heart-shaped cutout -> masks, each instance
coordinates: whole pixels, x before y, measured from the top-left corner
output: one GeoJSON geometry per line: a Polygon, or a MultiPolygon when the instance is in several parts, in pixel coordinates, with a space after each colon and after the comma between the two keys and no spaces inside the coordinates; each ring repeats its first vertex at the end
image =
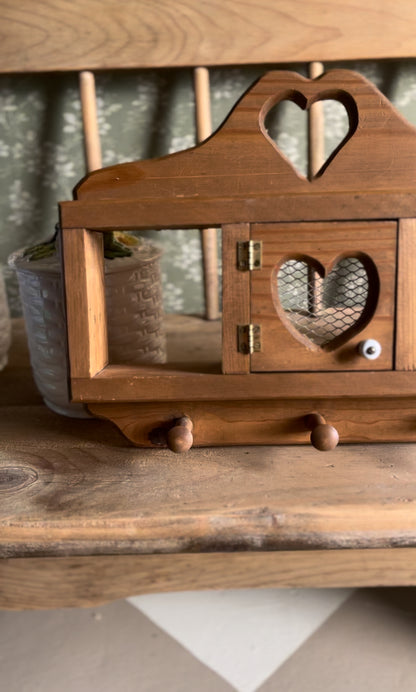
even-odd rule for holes
{"type": "Polygon", "coordinates": [[[358,253],[351,256],[343,256],[335,259],[327,271],[323,265],[312,257],[297,255],[284,258],[275,268],[272,275],[272,297],[276,311],[290,333],[310,349],[331,351],[343,344],[359,332],[369,323],[376,309],[379,293],[379,280],[377,270],[371,258],[363,253],[358,253]]]}
{"type": "Polygon", "coordinates": [[[327,93],[315,98],[308,99],[298,91],[293,91],[289,95],[272,106],[267,112],[264,118],[262,127],[263,133],[273,144],[284,158],[288,160],[297,175],[310,181],[323,174],[331,162],[339,153],[354,133],[358,122],[357,110],[355,104],[349,95],[340,93],[336,99],[332,93],[327,93]],[[312,136],[310,117],[314,108],[322,109],[320,118],[319,135],[312,136]],[[312,147],[319,150],[312,155],[312,147]],[[313,170],[314,165],[318,170],[313,170]]]}

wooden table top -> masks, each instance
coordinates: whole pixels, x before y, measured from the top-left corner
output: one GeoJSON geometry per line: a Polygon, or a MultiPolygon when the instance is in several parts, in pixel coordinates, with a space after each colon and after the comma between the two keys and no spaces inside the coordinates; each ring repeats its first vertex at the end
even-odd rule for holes
{"type": "Polygon", "coordinates": [[[167,450],[145,450],[132,447],[111,424],[96,420],[76,420],[60,416],[47,409],[35,389],[28,364],[21,321],[17,322],[9,366],[0,375],[0,426],[2,442],[0,456],[0,556],[5,557],[120,554],[201,553],[216,551],[246,551],[410,547],[416,545],[416,449],[410,444],[343,445],[332,452],[320,453],[310,447],[244,447],[190,450],[187,454],[177,456],[167,450]]]}

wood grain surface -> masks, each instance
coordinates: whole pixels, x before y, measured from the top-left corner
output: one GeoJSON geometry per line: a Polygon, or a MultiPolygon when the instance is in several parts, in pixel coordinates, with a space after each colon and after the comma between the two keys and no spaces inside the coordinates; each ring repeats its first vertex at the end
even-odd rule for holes
{"type": "Polygon", "coordinates": [[[130,446],[112,426],[96,420],[77,421],[60,417],[41,407],[2,407],[0,425],[2,441],[1,462],[0,551],[1,557],[193,552],[412,546],[416,545],[416,459],[412,445],[344,446],[323,455],[310,447],[277,447],[192,450],[180,458],[167,450],[139,450],[130,446]]]}
{"type": "Polygon", "coordinates": [[[89,606],[134,594],[189,589],[294,586],[416,585],[416,509],[416,457],[413,445],[347,445],[324,455],[311,448],[277,447],[192,450],[181,458],[165,450],[139,450],[131,447],[114,427],[100,420],[74,420],[54,414],[39,402],[29,368],[21,321],[14,324],[14,341],[8,366],[0,375],[0,556],[0,607],[10,609],[89,606]]]}
{"type": "Polygon", "coordinates": [[[0,608],[12,610],[72,607],[90,607],[129,596],[149,593],[230,588],[265,588],[288,587],[292,588],[319,587],[333,588],[383,586],[414,586],[416,582],[416,550],[412,548],[394,548],[394,549],[310,551],[248,552],[172,555],[146,555],[45,558],[21,558],[0,560],[0,608]]]}
{"type": "MultiPolygon", "coordinates": [[[[308,371],[355,370],[360,371],[389,370],[393,368],[393,358],[395,315],[397,224],[393,222],[363,222],[321,223],[317,222],[310,224],[253,224],[250,238],[263,243],[263,263],[261,271],[251,272],[251,322],[261,325],[262,339],[262,351],[251,356],[251,371],[308,371]],[[313,345],[308,337],[302,337],[286,316],[278,298],[277,274],[276,269],[287,258],[311,258],[319,263],[327,276],[343,257],[358,257],[364,254],[376,266],[376,276],[368,275],[368,293],[370,299],[378,281],[380,288],[375,297],[375,306],[368,318],[358,330],[350,329],[344,342],[341,336],[337,338],[338,347],[330,350],[313,345]],[[358,354],[358,343],[367,338],[376,339],[381,345],[382,351],[378,360],[368,360],[358,354]]],[[[336,324],[337,307],[343,307],[338,294],[338,305],[333,313],[336,324]]],[[[351,277],[348,284],[351,293],[351,277]]],[[[351,298],[345,301],[351,306],[351,298]]]]}
{"type": "Polygon", "coordinates": [[[63,256],[65,257],[64,268],[64,278],[70,367],[72,376],[92,377],[108,364],[108,346],[104,278],[104,259],[103,234],[89,232],[81,228],[69,234],[63,234],[62,243],[63,256]]]}
{"type": "MultiPolygon", "coordinates": [[[[113,421],[132,443],[138,446],[151,448],[164,443],[153,431],[168,428],[179,418],[187,415],[193,422],[193,446],[198,447],[211,447],[251,445],[307,445],[310,441],[308,429],[305,425],[305,417],[315,410],[325,417],[329,423],[337,428],[342,443],[407,442],[416,442],[416,398],[379,398],[366,399],[362,397],[332,399],[327,388],[328,381],[321,374],[321,393],[319,398],[311,398],[305,385],[304,397],[299,399],[275,397],[269,400],[256,399],[247,397],[244,401],[190,401],[178,400],[171,402],[156,401],[147,403],[113,403],[89,404],[88,408],[96,416],[113,421]]],[[[250,391],[251,375],[246,388],[250,391]]],[[[380,373],[380,379],[384,379],[384,373],[380,373]]]]}
{"type": "Polygon", "coordinates": [[[309,80],[294,72],[274,71],[267,73],[246,93],[216,133],[196,147],[161,158],[116,165],[91,173],[76,187],[76,200],[60,204],[63,229],[82,228],[107,230],[115,228],[175,228],[255,222],[263,222],[416,217],[416,196],[412,185],[416,163],[416,131],[372,84],[357,73],[344,70],[332,70],[315,80],[309,80]],[[278,102],[289,98],[303,109],[309,109],[316,101],[330,99],[338,100],[347,109],[350,125],[348,135],[311,180],[299,174],[268,135],[264,122],[268,111],[278,102]]]}
{"type": "Polygon", "coordinates": [[[416,219],[403,219],[399,226],[397,271],[396,342],[396,353],[395,366],[397,370],[412,371],[416,370],[416,276],[414,260],[416,256],[416,219]]]}
{"type": "Polygon", "coordinates": [[[324,399],[330,394],[333,399],[352,399],[360,397],[392,399],[401,397],[407,399],[416,398],[416,373],[395,371],[369,372],[326,372],[324,381],[320,372],[288,373],[252,373],[248,384],[247,375],[221,376],[219,364],[202,363],[196,372],[197,364],[194,360],[188,367],[182,364],[180,368],[159,367],[110,365],[92,379],[76,378],[71,382],[73,399],[79,402],[128,402],[177,401],[180,396],[182,400],[195,401],[240,400],[267,400],[279,398],[324,399]]]}
{"type": "Polygon", "coordinates": [[[238,351],[237,329],[239,325],[248,325],[250,321],[250,271],[240,271],[237,266],[237,242],[248,242],[250,237],[250,224],[237,224],[236,226],[223,226],[222,255],[223,276],[222,281],[222,302],[223,306],[222,323],[222,373],[250,373],[250,355],[238,351]]]}
{"type": "Polygon", "coordinates": [[[413,0],[369,0],[364,4],[346,3],[342,0],[308,0],[307,4],[286,0],[248,0],[243,5],[236,0],[219,3],[214,0],[198,3],[193,0],[148,2],[144,0],[128,0],[122,3],[115,0],[18,0],[2,0],[0,4],[1,21],[0,62],[2,72],[11,72],[119,68],[215,65],[261,63],[403,57],[414,57],[416,53],[413,30],[416,19],[416,10],[413,0]]]}
{"type": "Polygon", "coordinates": [[[344,192],[321,192],[315,187],[311,195],[309,191],[296,195],[267,192],[267,178],[263,186],[264,193],[253,191],[253,197],[232,198],[234,196],[195,196],[191,205],[183,192],[173,197],[133,200],[89,201],[79,203],[66,201],[60,203],[61,216],[65,229],[84,227],[97,231],[165,229],[172,228],[193,229],[207,225],[217,227],[227,224],[286,221],[316,221],[376,219],[381,220],[392,218],[416,218],[416,192],[412,189],[376,191],[369,195],[360,190],[344,192]]]}

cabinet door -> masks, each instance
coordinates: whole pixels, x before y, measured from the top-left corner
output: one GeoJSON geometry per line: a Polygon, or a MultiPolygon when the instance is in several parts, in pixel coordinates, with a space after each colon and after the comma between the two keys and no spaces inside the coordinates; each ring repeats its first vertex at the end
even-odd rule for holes
{"type": "Polygon", "coordinates": [[[250,323],[260,326],[261,350],[251,354],[250,370],[254,372],[271,371],[390,370],[393,366],[393,353],[397,228],[396,222],[333,222],[253,224],[250,230],[252,241],[262,241],[262,265],[260,270],[250,272],[250,323]],[[375,340],[382,348],[377,358],[368,359],[359,353],[359,344],[368,339],[375,340]]]}

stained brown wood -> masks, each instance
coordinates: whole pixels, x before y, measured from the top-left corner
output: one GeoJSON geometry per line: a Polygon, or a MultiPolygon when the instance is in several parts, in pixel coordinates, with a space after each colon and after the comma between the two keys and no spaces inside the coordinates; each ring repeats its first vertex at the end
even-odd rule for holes
{"type": "Polygon", "coordinates": [[[356,73],[334,69],[316,80],[308,80],[292,72],[269,72],[247,92],[222,126],[213,136],[197,147],[160,159],[123,164],[94,172],[77,186],[77,201],[61,205],[63,226],[108,229],[117,226],[134,228],[220,225],[230,223],[289,220],[391,218],[416,216],[416,196],[410,183],[416,166],[416,132],[373,85],[356,73]],[[328,98],[328,94],[346,107],[350,120],[349,138],[330,158],[323,169],[310,181],[297,173],[268,136],[263,122],[269,108],[289,95],[302,108],[308,108],[317,100],[328,98]]]}
{"type": "Polygon", "coordinates": [[[332,451],[338,445],[339,439],[339,433],[332,425],[328,424],[323,416],[316,412],[314,412],[305,416],[305,424],[311,431],[310,442],[318,451],[332,451]]]}
{"type": "Polygon", "coordinates": [[[167,445],[170,450],[176,453],[183,453],[189,451],[193,444],[193,437],[192,433],[193,429],[193,423],[191,419],[185,415],[174,421],[174,425],[168,431],[166,436],[167,440],[167,445]]]}
{"type": "Polygon", "coordinates": [[[394,398],[414,399],[416,395],[416,375],[409,372],[378,371],[364,372],[326,372],[324,380],[321,372],[281,373],[252,373],[249,380],[245,374],[224,377],[218,373],[195,372],[197,364],[193,363],[192,369],[173,369],[120,366],[108,366],[92,379],[78,378],[72,380],[72,391],[73,399],[78,402],[153,401],[178,401],[178,391],[188,401],[235,400],[239,401],[297,397],[301,399],[313,398],[318,399],[326,398],[329,392],[332,399],[352,399],[362,397],[382,397],[388,400],[394,398]]]}
{"type": "MultiPolygon", "coordinates": [[[[262,193],[254,193],[250,199],[220,196],[204,198],[195,197],[191,205],[184,197],[184,193],[180,193],[176,198],[163,200],[144,199],[123,202],[117,201],[84,202],[79,206],[73,206],[74,202],[60,202],[61,217],[65,228],[78,228],[83,225],[91,230],[110,231],[115,229],[134,230],[177,228],[190,229],[206,225],[213,226],[250,222],[255,223],[259,222],[294,221],[357,220],[368,219],[383,220],[391,218],[414,218],[416,211],[416,193],[412,190],[402,190],[388,193],[382,192],[367,195],[360,192],[318,193],[311,194],[307,193],[298,196],[262,193]]],[[[263,189],[267,190],[267,176],[263,181],[263,189]]]]}
{"type": "Polygon", "coordinates": [[[237,329],[238,325],[250,324],[250,304],[249,300],[250,290],[250,272],[239,270],[237,266],[237,242],[248,242],[250,235],[249,224],[238,224],[234,226],[223,226],[222,246],[223,266],[227,265],[227,271],[223,271],[223,304],[222,327],[222,373],[248,373],[250,369],[250,355],[238,352],[237,329]]]}
{"type": "Polygon", "coordinates": [[[82,229],[62,234],[68,334],[70,369],[72,377],[92,377],[108,363],[107,331],[104,286],[104,255],[102,234],[89,232],[82,229]]]}
{"type": "Polygon", "coordinates": [[[221,4],[208,0],[202,6],[192,0],[186,0],[179,4],[172,0],[149,4],[143,0],[121,3],[116,0],[76,0],[69,5],[61,0],[41,1],[21,0],[18,5],[10,0],[2,0],[0,7],[2,31],[0,69],[5,72],[184,66],[260,63],[411,57],[416,56],[412,28],[416,20],[416,10],[412,0],[370,0],[364,5],[355,4],[350,6],[341,0],[309,1],[301,7],[288,0],[263,0],[260,7],[255,0],[244,3],[244,13],[236,0],[221,4]]]}
{"type": "Polygon", "coordinates": [[[168,403],[159,400],[151,403],[113,404],[89,404],[89,409],[95,416],[107,418],[115,423],[123,433],[133,444],[144,447],[155,447],[153,430],[172,425],[174,420],[182,416],[189,416],[194,423],[193,438],[193,447],[215,447],[219,446],[309,444],[310,438],[304,417],[316,409],[337,429],[341,443],[396,442],[416,442],[416,400],[399,398],[364,399],[362,394],[356,397],[331,399],[327,389],[327,380],[321,376],[321,397],[317,399],[306,397],[298,399],[276,397],[267,401],[251,398],[244,401],[223,401],[219,400],[198,402],[179,400],[168,403]]]}
{"type": "Polygon", "coordinates": [[[297,551],[195,554],[179,555],[117,556],[6,559],[0,561],[0,609],[12,610],[75,607],[90,607],[129,596],[148,593],[231,588],[324,587],[414,586],[416,582],[416,550],[411,548],[365,550],[297,551]]]}
{"type": "Polygon", "coordinates": [[[398,249],[397,290],[397,320],[396,343],[396,370],[416,370],[416,275],[415,268],[416,246],[416,219],[406,219],[401,221],[399,226],[398,249]]]}
{"type": "MultiPolygon", "coordinates": [[[[283,224],[252,225],[251,235],[252,241],[263,241],[263,269],[251,273],[251,322],[260,325],[262,334],[262,351],[251,356],[251,371],[354,370],[362,371],[387,370],[393,367],[397,226],[395,222],[365,223],[347,223],[283,224]],[[341,258],[356,256],[361,254],[371,258],[376,268],[380,285],[378,300],[374,292],[376,288],[376,277],[368,276],[369,301],[375,306],[371,311],[371,320],[358,331],[353,329],[345,343],[341,342],[335,350],[326,350],[299,333],[280,304],[276,268],[287,259],[296,257],[312,259],[319,263],[327,276],[341,258]],[[382,347],[381,355],[375,360],[367,360],[358,354],[358,343],[367,338],[376,339],[382,347]]],[[[334,323],[341,312],[336,306],[332,309],[334,323]]],[[[317,329],[314,318],[310,320],[310,329],[317,329]]],[[[323,317],[329,316],[330,311],[321,310],[323,317]]],[[[342,334],[336,340],[342,339],[342,334]]]]}

